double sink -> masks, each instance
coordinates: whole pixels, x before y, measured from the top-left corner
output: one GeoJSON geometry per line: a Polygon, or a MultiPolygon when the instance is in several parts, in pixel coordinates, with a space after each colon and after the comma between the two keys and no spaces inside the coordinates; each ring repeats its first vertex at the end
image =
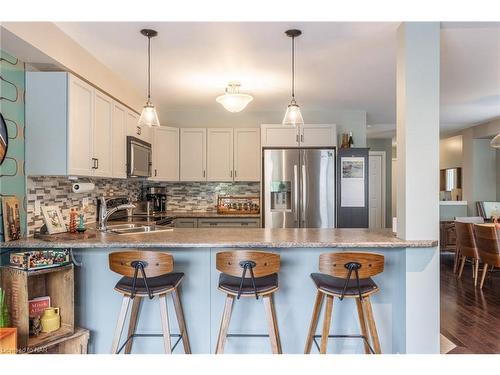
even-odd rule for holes
{"type": "Polygon", "coordinates": [[[133,234],[154,233],[159,232],[172,231],[173,229],[172,227],[164,226],[158,226],[153,224],[133,223],[125,223],[123,224],[108,225],[106,231],[107,232],[122,235],[133,234]]]}

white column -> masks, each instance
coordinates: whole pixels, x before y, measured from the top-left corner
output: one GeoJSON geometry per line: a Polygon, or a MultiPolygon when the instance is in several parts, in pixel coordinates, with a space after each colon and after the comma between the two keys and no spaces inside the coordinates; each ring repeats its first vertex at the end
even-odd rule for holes
{"type": "Polygon", "coordinates": [[[439,110],[440,24],[436,22],[424,22],[422,23],[402,23],[398,30],[397,51],[397,162],[398,179],[397,198],[398,237],[409,240],[418,239],[439,239],[439,110]]]}
{"type": "MultiPolygon", "coordinates": [[[[440,23],[403,23],[399,28],[397,34],[397,164],[397,199],[398,237],[409,240],[439,240],[439,145],[440,23]]],[[[402,344],[401,350],[407,353],[439,353],[440,316],[439,267],[439,247],[423,249],[405,249],[405,299],[401,319],[400,333],[402,344]]]]}

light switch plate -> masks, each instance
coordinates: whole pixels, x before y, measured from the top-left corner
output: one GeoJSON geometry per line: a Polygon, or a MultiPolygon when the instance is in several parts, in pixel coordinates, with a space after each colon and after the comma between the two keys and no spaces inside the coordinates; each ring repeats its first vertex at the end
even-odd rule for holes
{"type": "Polygon", "coordinates": [[[36,215],[40,215],[41,211],[40,201],[39,200],[35,200],[34,205],[34,214],[36,215]]]}
{"type": "Polygon", "coordinates": [[[88,197],[84,197],[82,200],[82,204],[83,208],[87,207],[89,202],[88,197]]]}

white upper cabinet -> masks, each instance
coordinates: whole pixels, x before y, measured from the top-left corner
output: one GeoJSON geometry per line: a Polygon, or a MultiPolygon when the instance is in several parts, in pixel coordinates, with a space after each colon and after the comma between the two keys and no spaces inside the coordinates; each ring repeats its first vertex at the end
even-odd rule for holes
{"type": "Polygon", "coordinates": [[[112,132],[112,176],[116,178],[127,178],[126,167],[126,120],[127,112],[125,107],[116,101],[113,104],[112,123],[113,121],[112,132]]]}
{"type": "Polygon", "coordinates": [[[233,129],[229,128],[209,128],[207,131],[207,181],[233,181],[233,129]]]}
{"type": "Polygon", "coordinates": [[[261,141],[262,147],[333,147],[337,145],[336,124],[306,124],[302,126],[292,127],[292,126],[277,124],[263,124],[261,127],[261,141]]]}
{"type": "Polygon", "coordinates": [[[180,181],[206,181],[206,136],[207,130],[204,128],[182,128],[180,131],[180,181]]]}
{"type": "MultiPolygon", "coordinates": [[[[92,150],[93,135],[92,133],[94,120],[93,116],[94,108],[94,88],[81,80],[71,75],[67,75],[69,79],[68,98],[68,123],[60,124],[61,127],[67,127],[68,141],[67,154],[64,159],[67,159],[67,174],[82,175],[87,176],[92,175],[94,166],[92,150]]],[[[47,82],[48,86],[51,83],[47,82]]]]}
{"type": "Polygon", "coordinates": [[[336,125],[330,124],[307,124],[300,127],[300,147],[332,147],[337,145],[337,140],[336,125]]]}
{"type": "Polygon", "coordinates": [[[31,175],[69,175],[84,176],[125,177],[125,149],[126,141],[124,108],[107,95],[75,76],[65,72],[27,72],[26,77],[26,174],[31,175]]]}
{"type": "MultiPolygon", "coordinates": [[[[94,106],[93,142],[93,162],[93,174],[96,176],[112,176],[112,163],[111,140],[112,124],[113,101],[110,97],[95,89],[94,106]]],[[[122,142],[126,142],[124,138],[122,142]]]]}
{"type": "Polygon", "coordinates": [[[261,141],[262,147],[298,147],[300,134],[299,136],[298,128],[286,125],[276,124],[262,124],[261,127],[261,141]]]}
{"type": "Polygon", "coordinates": [[[260,145],[260,129],[256,128],[234,128],[234,181],[260,181],[261,152],[260,145]]]}
{"type": "Polygon", "coordinates": [[[161,127],[153,129],[152,133],[153,143],[152,147],[153,153],[153,172],[151,180],[160,181],[179,181],[179,128],[174,128],[161,126],[161,127]]]}

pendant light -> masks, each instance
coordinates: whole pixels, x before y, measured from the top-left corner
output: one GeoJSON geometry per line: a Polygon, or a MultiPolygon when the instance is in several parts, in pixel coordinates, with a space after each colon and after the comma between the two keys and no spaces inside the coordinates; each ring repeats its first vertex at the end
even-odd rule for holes
{"type": "Polygon", "coordinates": [[[234,113],[242,111],[253,99],[251,95],[239,93],[239,89],[241,85],[239,82],[229,82],[229,83],[225,90],[225,94],[217,97],[216,100],[219,103],[227,110],[234,113]]]}
{"type": "Polygon", "coordinates": [[[159,127],[160,125],[158,117],[156,111],[155,107],[151,101],[151,38],[157,36],[157,31],[149,29],[142,29],[140,33],[148,38],[148,93],[147,100],[146,104],[143,109],[139,121],[139,125],[142,126],[146,125],[150,127],[159,127]]]}
{"type": "Polygon", "coordinates": [[[500,148],[500,132],[499,134],[495,136],[492,140],[490,144],[491,147],[496,148],[500,148]]]}
{"type": "Polygon", "coordinates": [[[295,126],[304,124],[304,122],[300,109],[299,105],[296,103],[294,86],[295,80],[294,73],[295,75],[295,48],[294,46],[295,42],[295,38],[301,35],[303,33],[299,30],[296,29],[286,30],[285,34],[292,39],[292,62],[291,66],[292,74],[291,97],[291,101],[287,108],[283,121],[283,125],[288,125],[295,126]]]}

